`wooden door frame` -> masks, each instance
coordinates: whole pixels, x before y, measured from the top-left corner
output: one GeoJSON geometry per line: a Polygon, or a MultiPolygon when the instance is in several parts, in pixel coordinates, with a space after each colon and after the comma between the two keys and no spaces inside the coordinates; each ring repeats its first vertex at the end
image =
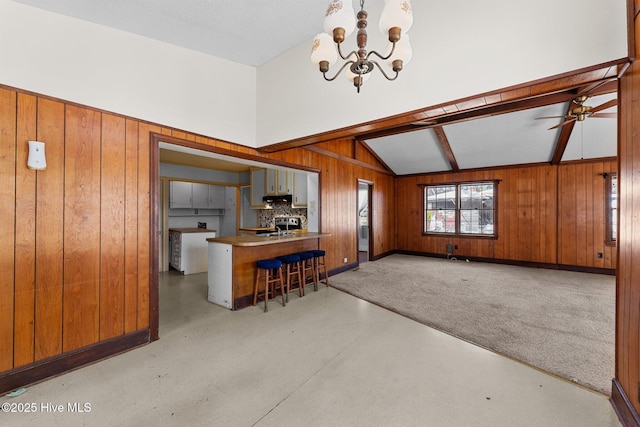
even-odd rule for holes
{"type": "MultiPolygon", "coordinates": [[[[358,178],[357,181],[356,206],[359,206],[359,198],[360,184],[365,184],[368,188],[367,202],[368,208],[368,214],[367,218],[368,226],[368,244],[367,261],[371,261],[372,257],[374,244],[373,239],[374,234],[373,231],[373,220],[372,222],[373,214],[372,204],[374,182],[358,178]]],[[[358,215],[356,226],[356,239],[357,259],[359,265],[359,217],[358,215]]],[[[358,210],[356,208],[356,216],[358,210]]]]}

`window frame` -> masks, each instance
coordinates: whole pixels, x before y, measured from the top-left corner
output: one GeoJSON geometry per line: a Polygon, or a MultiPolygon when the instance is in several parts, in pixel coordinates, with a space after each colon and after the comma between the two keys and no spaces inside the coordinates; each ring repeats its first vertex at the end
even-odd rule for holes
{"type": "Polygon", "coordinates": [[[619,182],[617,173],[604,173],[605,183],[605,244],[609,246],[616,246],[617,242],[617,231],[618,219],[617,215],[618,211],[619,191],[619,182]],[[616,190],[615,194],[616,204],[615,208],[612,207],[612,198],[614,195],[612,188],[614,178],[616,181],[616,190]]]}
{"type": "Polygon", "coordinates": [[[499,180],[479,180],[477,181],[468,181],[439,183],[419,184],[422,192],[422,236],[428,236],[455,237],[489,239],[498,239],[498,186],[499,180]],[[461,212],[469,209],[461,209],[460,202],[460,188],[464,186],[476,186],[490,183],[493,187],[493,205],[492,209],[493,223],[493,234],[461,233],[461,212]],[[455,197],[454,232],[440,231],[431,231],[427,230],[427,200],[429,188],[446,187],[451,187],[455,187],[455,197]]]}

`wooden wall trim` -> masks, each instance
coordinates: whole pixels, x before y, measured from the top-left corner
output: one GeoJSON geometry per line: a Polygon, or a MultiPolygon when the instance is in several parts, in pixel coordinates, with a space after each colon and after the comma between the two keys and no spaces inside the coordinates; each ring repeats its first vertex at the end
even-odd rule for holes
{"type": "MultiPolygon", "coordinates": [[[[315,168],[298,164],[295,164],[284,161],[262,156],[228,149],[189,140],[156,132],[152,132],[150,136],[151,138],[151,143],[156,145],[160,142],[163,142],[203,151],[232,157],[243,160],[253,161],[276,166],[291,168],[312,172],[319,173],[320,169],[315,168]]],[[[211,139],[211,141],[219,141],[216,139],[211,139]]]]}
{"type": "Polygon", "coordinates": [[[623,388],[615,377],[612,381],[612,391],[610,401],[620,421],[624,427],[640,427],[640,417],[631,403],[623,388]]]}
{"type": "MultiPolygon", "coordinates": [[[[550,269],[553,270],[570,271],[597,274],[601,274],[614,276],[616,273],[615,269],[600,268],[558,264],[554,263],[533,262],[525,261],[481,257],[467,256],[463,254],[455,254],[456,260],[467,260],[471,261],[524,267],[550,269]]],[[[446,254],[415,251],[399,250],[388,252],[385,257],[394,253],[408,255],[438,258],[447,258],[446,254]]]]}
{"type": "Polygon", "coordinates": [[[305,146],[304,149],[329,157],[352,164],[361,167],[388,175],[395,176],[391,171],[374,166],[349,157],[343,156],[328,150],[313,146],[305,146]]]}
{"type": "Polygon", "coordinates": [[[149,330],[147,329],[97,343],[93,345],[34,363],[22,368],[14,369],[0,374],[0,394],[4,394],[17,388],[42,381],[109,357],[122,353],[150,342],[149,330]]]}

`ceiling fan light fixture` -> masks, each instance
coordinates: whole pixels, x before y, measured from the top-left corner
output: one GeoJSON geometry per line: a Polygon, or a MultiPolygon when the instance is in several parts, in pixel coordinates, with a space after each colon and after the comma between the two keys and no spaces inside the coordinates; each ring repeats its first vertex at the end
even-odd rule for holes
{"type": "Polygon", "coordinates": [[[360,9],[355,18],[351,0],[332,0],[329,4],[323,24],[325,33],[316,36],[313,43],[311,57],[312,62],[317,65],[325,80],[332,81],[346,68],[347,78],[354,83],[359,94],[362,85],[374,69],[378,69],[386,79],[392,81],[396,79],[403,68],[412,59],[412,51],[407,32],[413,24],[413,18],[410,0],[387,0],[381,15],[379,26],[382,33],[388,35],[389,43],[386,53],[382,55],[376,51],[367,51],[367,13],[364,9],[365,0],[360,0],[360,9]],[[358,30],[356,40],[358,48],[345,55],[341,49],[342,43],[354,30],[356,26],[358,30]],[[326,76],[330,67],[335,63],[338,55],[344,62],[333,77],[326,76]],[[395,74],[387,74],[378,62],[372,59],[372,55],[385,62],[395,74]],[[335,46],[328,41],[332,40],[335,46]]]}

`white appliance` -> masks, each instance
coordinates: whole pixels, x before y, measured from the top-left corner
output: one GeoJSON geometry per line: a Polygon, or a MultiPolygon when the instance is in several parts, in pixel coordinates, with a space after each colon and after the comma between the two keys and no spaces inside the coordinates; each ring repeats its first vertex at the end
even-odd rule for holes
{"type": "Polygon", "coordinates": [[[207,238],[216,238],[216,230],[192,228],[169,229],[170,243],[170,265],[177,270],[185,274],[203,273],[208,271],[208,245],[207,238]]]}

